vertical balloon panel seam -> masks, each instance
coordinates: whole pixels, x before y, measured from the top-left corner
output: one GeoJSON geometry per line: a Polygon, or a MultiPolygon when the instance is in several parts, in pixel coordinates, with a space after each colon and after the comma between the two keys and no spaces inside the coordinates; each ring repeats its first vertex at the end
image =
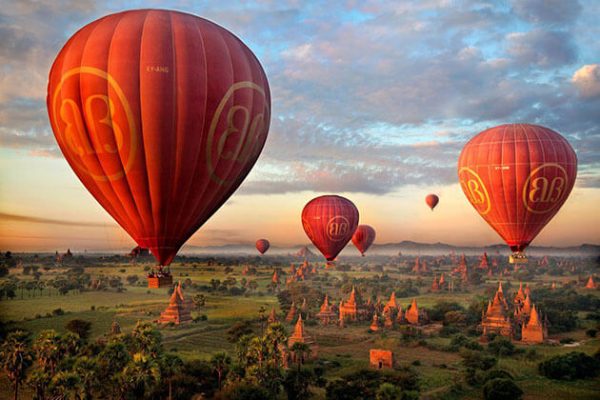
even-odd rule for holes
{"type": "MultiPolygon", "coordinates": [[[[129,176],[125,167],[125,164],[123,164],[120,151],[118,152],[119,156],[119,160],[121,167],[123,171],[124,186],[127,190],[128,199],[131,206],[131,203],[139,219],[140,223],[140,227],[142,231],[147,235],[146,229],[146,225],[139,208],[135,198],[133,195],[129,181],[129,176]]],[[[117,21],[113,30],[109,43],[109,47],[107,59],[107,73],[110,77],[109,69],[110,69],[111,52],[114,38],[118,27],[124,19],[122,15],[117,21]]],[[[107,79],[107,95],[110,91],[109,83],[107,79]]],[[[109,113],[111,120],[111,127],[113,122],[112,115],[109,113]]],[[[137,132],[130,132],[130,135],[135,135],[137,132]]],[[[115,143],[116,141],[116,135],[115,137],[115,143]]],[[[113,133],[114,135],[114,128],[113,133]]]]}
{"type": "Polygon", "coordinates": [[[198,40],[201,44],[202,54],[201,58],[203,62],[204,83],[204,87],[201,92],[203,97],[204,110],[201,114],[203,119],[201,126],[199,145],[199,150],[196,154],[194,165],[194,171],[190,185],[186,195],[184,204],[192,209],[192,215],[197,215],[197,219],[187,227],[182,226],[179,231],[179,235],[185,236],[189,239],[203,224],[207,220],[200,222],[206,215],[196,212],[196,210],[210,182],[210,179],[201,179],[205,177],[208,178],[208,173],[202,148],[207,144],[205,132],[208,110],[208,85],[209,81],[208,70],[208,60],[206,52],[206,44],[204,38],[204,33],[200,26],[206,21],[202,19],[194,21],[193,25],[198,36],[198,40]],[[198,182],[203,184],[202,190],[195,187],[198,182]],[[199,200],[193,201],[194,196],[199,200]],[[196,196],[191,195],[196,193],[196,196]]]}
{"type": "MultiPolygon", "coordinates": [[[[192,153],[192,159],[189,164],[192,170],[189,174],[190,178],[187,182],[183,182],[184,187],[181,192],[181,205],[176,212],[176,224],[173,235],[175,237],[183,237],[184,234],[189,240],[195,231],[188,235],[191,227],[195,225],[196,221],[186,224],[184,211],[188,206],[190,193],[193,192],[194,186],[197,180],[197,169],[199,155],[202,151],[196,151],[192,153]]],[[[203,48],[203,44],[196,21],[187,21],[187,16],[183,16],[186,18],[178,22],[184,26],[185,37],[185,43],[194,42],[196,38],[203,48]],[[198,35],[197,39],[194,34],[198,35]]],[[[186,62],[190,63],[190,56],[193,60],[199,55],[195,46],[192,53],[189,48],[186,51],[186,62]]],[[[203,129],[205,121],[205,113],[199,113],[202,119],[202,123],[197,125],[203,129]]],[[[203,95],[203,101],[206,107],[207,102],[206,95],[207,90],[205,86],[205,90],[201,91],[203,95]]],[[[196,75],[194,68],[186,67],[186,72],[196,75]]],[[[195,114],[195,110],[187,107],[186,112],[195,114]]],[[[199,142],[199,148],[200,150],[203,138],[201,135],[199,142]]],[[[185,145],[193,145],[194,139],[192,142],[185,145]]],[[[200,57],[204,63],[206,58],[200,57]]],[[[174,45],[174,50],[180,47],[174,45]]],[[[180,43],[176,39],[174,43],[180,43]]],[[[180,86],[176,80],[178,88],[180,86]]],[[[194,93],[190,92],[193,97],[194,93]]],[[[206,86],[206,78],[204,81],[206,86]]],[[[184,148],[184,155],[186,153],[184,148]]]]}
{"type": "Polygon", "coordinates": [[[168,204],[166,208],[166,229],[167,237],[164,239],[170,246],[177,247],[174,229],[182,224],[172,214],[178,212],[172,209],[172,205],[177,203],[176,199],[176,187],[179,183],[180,177],[177,175],[182,173],[178,168],[181,155],[179,149],[179,144],[180,138],[178,133],[179,125],[179,103],[180,95],[177,85],[178,81],[177,58],[177,44],[175,40],[175,36],[174,19],[175,13],[168,13],[170,30],[172,67],[173,72],[171,78],[171,89],[173,93],[171,135],[175,136],[171,152],[170,169],[170,176],[168,181],[170,185],[168,204]]]}
{"type": "MultiPolygon", "coordinates": [[[[140,149],[138,152],[140,160],[141,176],[144,181],[144,197],[144,204],[149,213],[144,220],[144,224],[146,228],[145,232],[154,234],[156,231],[156,226],[154,220],[153,204],[150,192],[150,179],[148,175],[148,169],[146,153],[146,146],[144,132],[144,123],[141,93],[141,73],[142,71],[141,56],[143,44],[143,35],[145,23],[149,12],[145,11],[143,18],[141,22],[140,33],[138,37],[138,53],[136,58],[137,62],[137,71],[134,75],[136,76],[138,89],[136,94],[138,107],[139,137],[140,149]]],[[[149,240],[145,236],[144,241],[149,240]]],[[[136,237],[136,241],[139,239],[136,237]]],[[[146,242],[144,243],[148,246],[146,242]]]]}
{"type": "MultiPolygon", "coordinates": [[[[144,51],[145,35],[149,17],[150,11],[149,9],[145,14],[142,24],[140,39],[139,69],[138,76],[139,81],[140,109],[141,141],[144,152],[144,164],[148,186],[148,200],[149,198],[151,216],[154,235],[158,230],[158,225],[156,220],[155,207],[155,202],[152,193],[152,183],[149,174],[148,154],[150,150],[146,147],[146,136],[144,126],[144,119],[146,112],[144,111],[142,95],[142,55],[144,51]]],[[[143,239],[148,247],[156,247],[158,243],[151,238],[152,237],[143,238],[143,239]]],[[[158,261],[158,254],[155,255],[158,261]]]]}

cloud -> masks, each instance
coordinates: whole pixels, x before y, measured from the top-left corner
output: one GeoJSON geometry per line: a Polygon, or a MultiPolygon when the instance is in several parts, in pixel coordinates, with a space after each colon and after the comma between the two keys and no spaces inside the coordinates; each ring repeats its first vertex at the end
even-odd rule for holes
{"type": "Polygon", "coordinates": [[[589,65],[585,65],[575,72],[571,80],[572,82],[578,90],[580,95],[585,98],[592,98],[600,96],[600,64],[591,64],[589,65]]]}
{"type": "Polygon", "coordinates": [[[29,223],[48,224],[66,226],[93,227],[104,227],[111,226],[118,227],[114,224],[90,222],[73,221],[45,218],[43,217],[20,215],[0,212],[0,222],[10,222],[29,223]]]}
{"type": "Polygon", "coordinates": [[[562,0],[516,0],[512,2],[514,13],[520,17],[528,21],[539,24],[569,24],[575,21],[582,11],[582,7],[577,0],[572,0],[568,1],[562,0]]]}
{"type": "Polygon", "coordinates": [[[577,58],[577,50],[569,33],[561,31],[549,31],[537,29],[528,32],[510,33],[507,38],[508,44],[508,52],[519,63],[527,66],[532,65],[541,68],[556,68],[564,65],[573,63],[577,58]]]}
{"type": "MultiPolygon", "coordinates": [[[[291,1],[225,1],[201,5],[175,0],[160,5],[202,15],[231,30],[254,50],[268,74],[273,99],[271,131],[262,156],[240,191],[247,194],[280,193],[308,190],[362,192],[384,194],[408,184],[430,185],[454,182],[456,161],[462,145],[477,132],[500,123],[526,121],[546,125],[566,135],[578,152],[581,169],[586,171],[585,184],[595,185],[598,180],[597,154],[600,124],[595,91],[596,82],[589,84],[579,71],[571,76],[573,63],[595,65],[585,54],[595,55],[594,44],[581,39],[590,5],[575,3],[566,9],[560,1],[545,11],[541,0],[513,2],[511,7],[472,0],[450,1],[440,0],[391,2],[367,1],[348,4],[334,2],[323,7],[316,3],[291,1]]],[[[107,9],[88,0],[75,8],[56,7],[55,3],[16,2],[0,10],[0,32],[8,39],[0,45],[0,57],[8,73],[0,77],[0,144],[4,147],[24,149],[37,156],[52,156],[60,154],[48,126],[44,103],[47,71],[61,44],[79,27],[101,15],[118,10],[126,3],[113,2],[107,9]]]]}

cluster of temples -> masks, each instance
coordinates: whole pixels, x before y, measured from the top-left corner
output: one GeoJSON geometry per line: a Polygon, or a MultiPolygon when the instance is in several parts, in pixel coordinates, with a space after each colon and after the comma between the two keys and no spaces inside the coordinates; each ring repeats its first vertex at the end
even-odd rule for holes
{"type": "Polygon", "coordinates": [[[304,281],[319,273],[318,272],[316,265],[311,265],[307,260],[303,260],[305,261],[298,267],[293,263],[290,265],[289,276],[286,280],[286,285],[295,282],[304,281]]]}
{"type": "Polygon", "coordinates": [[[524,288],[521,283],[519,289],[515,295],[510,306],[505,297],[501,283],[500,283],[492,301],[489,301],[487,307],[482,310],[482,339],[486,340],[489,334],[495,334],[514,339],[516,332],[520,331],[521,341],[525,343],[542,343],[546,340],[548,323],[547,317],[540,312],[531,301],[531,291],[528,285],[524,288]]]}

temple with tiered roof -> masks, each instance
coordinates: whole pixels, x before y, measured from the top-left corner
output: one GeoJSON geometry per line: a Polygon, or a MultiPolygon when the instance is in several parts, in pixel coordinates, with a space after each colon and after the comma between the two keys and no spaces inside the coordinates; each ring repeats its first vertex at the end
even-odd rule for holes
{"type": "Polygon", "coordinates": [[[169,323],[180,324],[192,321],[191,312],[193,302],[189,299],[185,298],[181,287],[181,283],[179,281],[172,294],[168,306],[165,311],[161,313],[160,317],[157,322],[160,323],[169,323]]]}
{"type": "Polygon", "coordinates": [[[504,297],[502,286],[500,282],[497,291],[492,302],[488,302],[487,309],[482,310],[482,327],[483,333],[482,338],[486,338],[488,334],[492,333],[511,338],[513,333],[511,320],[508,315],[508,306],[504,297]]]}

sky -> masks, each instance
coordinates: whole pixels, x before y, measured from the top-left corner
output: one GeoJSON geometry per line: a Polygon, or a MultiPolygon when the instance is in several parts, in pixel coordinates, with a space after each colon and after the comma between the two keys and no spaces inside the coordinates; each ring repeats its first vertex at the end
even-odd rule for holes
{"type": "Polygon", "coordinates": [[[135,244],[84,188],[61,155],[49,125],[45,104],[48,70],[65,41],[81,27],[107,14],[133,8],[164,8],[185,11],[212,20],[237,35],[254,51],[266,71],[272,94],[272,121],[266,145],[251,174],[224,206],[187,242],[195,246],[249,243],[266,236],[274,246],[290,246],[308,243],[299,218],[304,204],[317,195],[335,193],[350,198],[360,210],[360,221],[376,228],[378,244],[408,240],[468,245],[500,244],[501,240],[468,203],[457,182],[456,167],[459,152],[469,139],[486,128],[505,123],[526,122],[548,126],[565,136],[578,154],[579,166],[575,188],[559,213],[540,234],[533,244],[563,246],[600,242],[600,58],[600,25],[596,24],[600,9],[598,1],[528,0],[502,1],[417,0],[413,1],[196,1],[8,1],[0,9],[0,250],[29,251],[125,249],[135,244]],[[425,206],[424,197],[434,191],[442,199],[433,213],[425,206]]]}

